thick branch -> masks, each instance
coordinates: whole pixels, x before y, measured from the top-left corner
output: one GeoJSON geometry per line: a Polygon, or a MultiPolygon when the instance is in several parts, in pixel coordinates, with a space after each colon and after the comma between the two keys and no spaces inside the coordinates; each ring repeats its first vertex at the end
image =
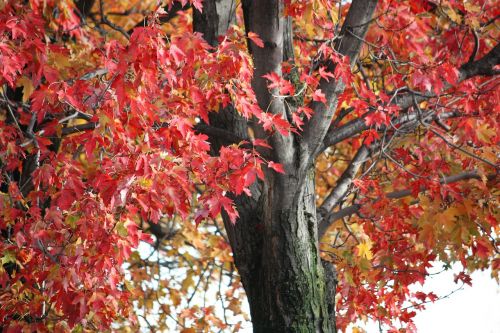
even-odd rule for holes
{"type": "MultiPolygon", "coordinates": [[[[354,204],[344,208],[336,212],[331,213],[320,221],[318,233],[320,238],[325,234],[328,227],[336,221],[342,218],[350,216],[354,214],[358,213],[361,208],[361,204],[354,204]]],[[[481,176],[475,171],[466,171],[461,173],[454,175],[441,178],[440,184],[448,184],[458,182],[463,180],[476,179],[481,179],[481,176]]],[[[386,197],[390,199],[398,199],[406,197],[411,195],[412,191],[408,189],[403,190],[395,191],[386,194],[386,197]]],[[[497,174],[492,174],[487,177],[489,181],[494,180],[497,176],[497,174]]],[[[422,187],[420,192],[425,192],[428,188],[422,187]]]]}
{"type": "MultiPolygon", "coordinates": [[[[336,144],[344,140],[352,137],[372,127],[366,124],[365,117],[372,112],[368,112],[359,118],[352,120],[337,128],[330,128],[326,137],[325,137],[323,149],[336,144]]],[[[446,119],[459,117],[463,114],[455,112],[448,112],[439,114],[431,113],[427,113],[420,115],[420,119],[425,119],[427,122],[432,121],[441,121],[446,119]]],[[[419,118],[418,113],[405,113],[391,120],[392,126],[397,127],[407,125],[412,122],[416,122],[419,118]]],[[[379,132],[383,132],[387,130],[387,126],[381,126],[378,130],[379,132]]]]}
{"type": "MultiPolygon", "coordinates": [[[[457,84],[468,79],[479,75],[490,76],[499,74],[499,71],[494,70],[495,66],[500,64],[500,44],[497,44],[492,50],[482,58],[476,61],[462,65],[459,71],[457,84]]],[[[432,92],[428,91],[426,92],[420,92],[417,94],[410,92],[396,97],[394,101],[400,108],[402,110],[409,108],[414,102],[414,97],[417,103],[433,97],[438,97],[432,92]]],[[[453,87],[449,82],[444,85],[443,92],[453,87]]]]}
{"type": "MultiPolygon", "coordinates": [[[[337,106],[337,97],[344,89],[344,85],[341,80],[337,81],[333,80],[329,82],[323,79],[320,82],[319,88],[325,95],[327,101],[325,104],[318,102],[313,102],[311,107],[314,111],[312,118],[304,125],[303,138],[311,157],[310,164],[319,152],[324,138],[329,127],[337,106]]],[[[365,23],[370,21],[374,12],[377,2],[376,0],[354,0],[352,3],[341,31],[341,36],[335,48],[341,54],[349,57],[351,66],[355,64],[365,36],[370,25],[365,23]]],[[[329,61],[326,65],[329,72],[334,72],[335,68],[335,64],[329,61]]]]}
{"type": "Polygon", "coordinates": [[[212,137],[217,138],[225,142],[225,144],[230,144],[239,143],[245,139],[227,130],[200,123],[195,126],[194,128],[197,132],[205,134],[212,137]]]}
{"type": "MultiPolygon", "coordinates": [[[[500,63],[500,43],[489,52],[489,53],[479,60],[463,65],[459,71],[459,82],[478,75],[493,75],[498,73],[492,68],[500,63]]],[[[321,151],[328,147],[360,133],[370,127],[365,124],[364,118],[359,118],[349,122],[341,127],[337,128],[330,126],[324,140],[321,151]]],[[[416,102],[418,103],[426,99],[436,97],[434,93],[429,92],[419,93],[410,92],[403,95],[398,96],[394,99],[394,103],[398,105],[402,111],[406,110],[416,102]]],[[[445,84],[445,90],[451,88],[450,84],[445,84]]],[[[415,118],[416,114],[412,117],[415,118]]]]}
{"type": "Polygon", "coordinates": [[[490,76],[495,75],[500,73],[492,68],[500,64],[500,44],[499,42],[489,53],[479,60],[474,62],[469,62],[462,66],[460,70],[460,80],[464,80],[477,75],[490,76]]]}
{"type": "MultiPolygon", "coordinates": [[[[232,144],[239,143],[245,139],[227,130],[200,123],[194,126],[194,130],[199,133],[205,134],[223,141],[226,144],[232,144]]],[[[61,132],[63,136],[95,129],[100,124],[97,122],[89,122],[87,123],[63,128],[61,132]]],[[[170,126],[168,123],[161,123],[153,126],[153,129],[157,129],[170,126]]]]}
{"type": "Polygon", "coordinates": [[[347,168],[343,173],[337,182],[336,187],[331,191],[322,204],[319,209],[320,216],[327,216],[329,212],[343,200],[348,192],[351,184],[360,168],[365,162],[369,156],[370,150],[368,146],[363,144],[358,151],[347,168]]]}
{"type": "MultiPolygon", "coordinates": [[[[267,82],[263,75],[273,72],[280,76],[282,75],[282,71],[281,64],[283,60],[284,34],[287,19],[283,17],[283,3],[279,0],[246,0],[242,2],[245,21],[246,31],[257,33],[264,42],[264,47],[259,47],[251,41],[249,43],[249,50],[253,57],[255,68],[252,86],[257,98],[258,103],[261,109],[273,114],[280,115],[286,119],[285,106],[283,98],[275,98],[279,93],[276,88],[269,91],[267,87],[267,82]]],[[[278,133],[274,133],[269,141],[273,147],[274,160],[282,164],[287,168],[293,163],[294,155],[293,136],[285,136],[278,133]]],[[[254,126],[254,131],[257,137],[264,137],[265,134],[261,127],[254,126]]]]}

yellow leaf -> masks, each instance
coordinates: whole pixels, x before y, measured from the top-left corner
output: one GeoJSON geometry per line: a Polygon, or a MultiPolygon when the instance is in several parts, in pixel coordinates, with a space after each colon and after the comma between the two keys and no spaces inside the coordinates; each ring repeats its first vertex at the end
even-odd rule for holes
{"type": "Polygon", "coordinates": [[[351,231],[355,234],[357,234],[361,233],[361,228],[359,224],[355,223],[351,224],[350,227],[351,231]]]}
{"type": "Polygon", "coordinates": [[[477,134],[478,138],[482,141],[486,143],[492,143],[492,139],[495,135],[496,137],[496,130],[492,128],[484,126],[483,126],[478,129],[477,134]]]}
{"type": "Polygon", "coordinates": [[[71,67],[71,65],[68,58],[64,55],[59,53],[52,53],[51,56],[51,64],[58,69],[63,69],[67,67],[71,67]]]}
{"type": "Polygon", "coordinates": [[[181,297],[177,291],[175,290],[170,290],[170,298],[174,306],[178,306],[181,302],[181,297]]]}
{"type": "Polygon", "coordinates": [[[460,24],[462,20],[462,16],[453,9],[451,8],[444,8],[445,13],[446,13],[450,20],[458,24],[460,24]]]}
{"type": "Polygon", "coordinates": [[[194,285],[193,276],[192,272],[189,272],[186,277],[182,282],[182,290],[186,290],[190,287],[194,285]]]}
{"type": "Polygon", "coordinates": [[[313,36],[315,35],[314,26],[312,23],[313,21],[313,5],[314,4],[310,3],[306,5],[306,7],[304,17],[304,22],[306,22],[305,27],[307,35],[312,37],[313,36]]]}
{"type": "Polygon", "coordinates": [[[34,87],[32,81],[28,78],[24,76],[20,78],[17,83],[17,86],[22,86],[23,88],[23,99],[22,97],[23,102],[27,102],[29,99],[34,90],[34,87]]]}
{"type": "Polygon", "coordinates": [[[193,328],[185,328],[180,332],[183,333],[196,333],[196,330],[193,328]]]}
{"type": "Polygon", "coordinates": [[[437,222],[442,224],[446,232],[450,232],[454,229],[456,225],[457,219],[459,216],[463,215],[463,210],[459,209],[463,207],[450,206],[452,207],[447,208],[443,213],[439,214],[436,215],[437,219],[437,222]]]}
{"type": "Polygon", "coordinates": [[[369,260],[370,260],[373,258],[373,254],[371,251],[372,243],[369,239],[368,241],[364,241],[357,245],[358,252],[358,256],[363,257],[364,257],[369,260]]]}
{"type": "Polygon", "coordinates": [[[467,2],[464,2],[464,6],[467,12],[474,13],[479,13],[481,10],[481,6],[480,6],[469,1],[465,1],[467,2]]]}

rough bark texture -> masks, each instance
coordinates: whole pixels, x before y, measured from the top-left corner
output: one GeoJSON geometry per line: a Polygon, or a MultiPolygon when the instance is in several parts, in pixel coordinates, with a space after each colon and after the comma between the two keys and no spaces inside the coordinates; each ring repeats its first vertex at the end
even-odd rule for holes
{"type": "MultiPolygon", "coordinates": [[[[254,332],[335,332],[335,319],[334,304],[336,281],[335,266],[322,262],[319,255],[318,222],[315,198],[314,169],[314,156],[321,145],[336,105],[336,96],[343,88],[342,84],[322,82],[322,88],[328,93],[329,102],[325,108],[315,110],[320,117],[306,126],[314,135],[297,136],[275,133],[268,139],[274,149],[262,153],[271,160],[282,164],[287,172],[283,175],[270,171],[266,172],[266,181],[255,183],[251,188],[252,196],[234,197],[240,217],[235,225],[223,214],[225,226],[234,257],[249,302],[254,332]]],[[[244,0],[242,4],[246,31],[257,33],[265,43],[262,49],[251,42],[247,43],[255,65],[253,87],[260,107],[268,112],[285,116],[284,100],[273,96],[262,76],[272,71],[281,76],[281,64],[283,60],[293,61],[293,39],[291,19],[283,17],[283,2],[278,0],[244,0]]],[[[224,33],[225,25],[220,23],[232,20],[231,5],[224,4],[224,0],[205,0],[202,14],[194,10],[194,30],[201,32],[210,44],[216,45],[218,36],[224,33]]],[[[248,128],[251,126],[256,137],[265,137],[266,133],[254,122],[249,123],[230,108],[210,115],[210,125],[215,128],[222,129],[241,138],[248,138],[248,128]]],[[[361,45],[359,36],[363,37],[369,24],[365,24],[360,28],[343,30],[345,44],[339,45],[339,50],[355,59],[361,45]],[[347,32],[354,31],[358,35],[354,37],[347,32]]],[[[352,6],[356,12],[348,16],[347,23],[356,26],[356,22],[364,22],[371,18],[377,1],[358,1],[352,6]],[[358,21],[354,19],[353,14],[359,15],[358,21]]],[[[212,137],[211,141],[213,153],[217,153],[221,146],[230,143],[221,138],[212,137]]]]}

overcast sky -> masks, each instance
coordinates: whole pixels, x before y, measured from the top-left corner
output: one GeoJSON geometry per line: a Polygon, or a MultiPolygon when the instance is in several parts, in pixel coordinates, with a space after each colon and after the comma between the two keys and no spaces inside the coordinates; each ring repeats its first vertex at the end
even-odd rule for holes
{"type": "MultiPolygon", "coordinates": [[[[462,289],[456,292],[448,298],[427,304],[426,309],[418,312],[416,317],[414,318],[418,331],[422,333],[445,333],[449,332],[458,333],[500,333],[500,288],[494,279],[492,279],[489,271],[472,273],[472,288],[467,285],[462,289]]],[[[459,286],[453,283],[453,271],[447,271],[438,275],[430,277],[424,286],[424,291],[432,291],[439,296],[448,294],[459,286]]],[[[378,326],[373,324],[365,326],[367,333],[379,333],[378,326]]],[[[455,272],[460,271],[457,265],[455,272]]]]}

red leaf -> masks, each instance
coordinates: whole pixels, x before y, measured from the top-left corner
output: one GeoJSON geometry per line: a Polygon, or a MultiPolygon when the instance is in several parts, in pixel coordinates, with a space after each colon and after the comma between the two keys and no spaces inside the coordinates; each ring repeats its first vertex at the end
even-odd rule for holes
{"type": "Polygon", "coordinates": [[[234,224],[236,223],[236,219],[240,216],[239,215],[234,206],[232,201],[228,198],[224,197],[222,198],[221,199],[221,203],[224,210],[227,214],[229,217],[231,222],[234,224]]]}
{"type": "Polygon", "coordinates": [[[304,123],[300,117],[297,113],[298,112],[294,112],[293,114],[292,112],[292,119],[293,121],[299,129],[303,129],[301,127],[304,123]]]}
{"type": "Polygon", "coordinates": [[[203,6],[203,4],[201,0],[192,0],[192,3],[195,8],[200,12],[202,12],[203,6]]]}
{"type": "Polygon", "coordinates": [[[303,113],[307,118],[308,119],[312,118],[311,117],[314,112],[311,108],[302,106],[297,109],[297,113],[303,113]]]}
{"type": "Polygon", "coordinates": [[[264,44],[262,40],[259,36],[259,35],[253,32],[249,32],[248,34],[248,38],[254,42],[257,46],[263,48],[264,46],[264,44]]]}
{"type": "Polygon", "coordinates": [[[258,146],[271,149],[273,148],[264,140],[260,139],[254,139],[252,142],[252,143],[254,146],[258,146]]]}
{"type": "Polygon", "coordinates": [[[170,46],[170,53],[174,59],[174,60],[176,63],[177,64],[181,63],[186,57],[186,54],[175,44],[173,42],[170,46]]]}
{"type": "Polygon", "coordinates": [[[377,111],[371,113],[365,116],[365,124],[369,126],[374,125],[378,128],[382,125],[387,125],[389,121],[389,117],[387,115],[384,111],[382,107],[379,106],[377,110],[377,111]]]}
{"type": "Polygon", "coordinates": [[[272,162],[274,161],[269,161],[267,165],[269,165],[267,166],[277,172],[284,174],[285,172],[285,171],[282,165],[278,163],[272,162]]]}
{"type": "Polygon", "coordinates": [[[324,93],[322,93],[321,89],[317,89],[313,94],[312,99],[315,101],[319,102],[326,103],[327,101],[324,93]]]}
{"type": "Polygon", "coordinates": [[[329,78],[335,78],[335,76],[330,72],[326,71],[324,66],[320,66],[319,68],[319,72],[320,76],[328,82],[329,82],[329,78]]]}
{"type": "Polygon", "coordinates": [[[446,81],[453,85],[457,83],[459,76],[459,71],[452,65],[448,63],[446,63],[441,66],[440,71],[442,75],[446,81]]]}

